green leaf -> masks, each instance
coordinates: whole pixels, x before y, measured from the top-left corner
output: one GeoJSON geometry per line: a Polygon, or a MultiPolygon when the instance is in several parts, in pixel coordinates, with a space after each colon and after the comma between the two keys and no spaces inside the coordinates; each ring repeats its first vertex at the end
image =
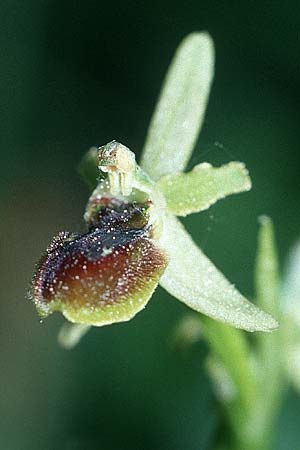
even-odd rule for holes
{"type": "Polygon", "coordinates": [[[141,167],[155,180],[167,174],[183,171],[190,157],[199,134],[203,121],[213,75],[214,65],[214,49],[212,40],[207,33],[193,33],[186,37],[177,50],[167,73],[161,93],[149,127],[142,158],[141,167]]]}
{"type": "Polygon", "coordinates": [[[157,185],[164,195],[166,200],[168,211],[179,216],[185,216],[188,214],[201,211],[207,209],[218,200],[232,194],[247,191],[251,188],[251,181],[248,172],[243,163],[237,162],[231,162],[218,168],[213,168],[210,164],[204,163],[197,165],[188,173],[179,173],[162,177],[157,183],[157,185]]]}
{"type": "Polygon", "coordinates": [[[161,244],[167,251],[169,258],[169,263],[165,272],[160,280],[160,284],[172,295],[193,309],[220,321],[248,331],[270,331],[277,328],[278,324],[272,317],[260,310],[254,305],[245,299],[226,279],[196,245],[177,219],[170,215],[165,218],[164,230],[161,239],[161,244]]]}

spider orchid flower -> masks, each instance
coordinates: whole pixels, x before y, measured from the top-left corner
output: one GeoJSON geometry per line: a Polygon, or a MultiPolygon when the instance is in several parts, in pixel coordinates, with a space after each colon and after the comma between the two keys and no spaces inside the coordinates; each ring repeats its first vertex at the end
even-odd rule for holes
{"type": "Polygon", "coordinates": [[[37,266],[31,289],[31,296],[40,315],[44,317],[55,311],[60,311],[70,322],[77,324],[72,336],[63,332],[65,342],[70,338],[70,347],[89,326],[100,326],[129,320],[145,307],[158,284],[192,309],[225,323],[249,331],[271,331],[279,326],[274,319],[243,297],[202,252],[194,242],[177,217],[199,212],[208,208],[218,200],[232,194],[250,190],[251,182],[244,164],[235,161],[214,169],[208,162],[197,165],[189,172],[184,172],[200,130],[203,120],[213,75],[214,51],[211,38],[206,33],[193,33],[184,40],[178,49],[172,62],[149,128],[140,166],[136,163],[134,153],[120,143],[113,141],[98,149],[92,148],[83,160],[82,169],[89,182],[94,182],[96,169],[98,174],[98,182],[88,202],[84,216],[87,229],[82,235],[62,231],[52,241],[37,266]]]}

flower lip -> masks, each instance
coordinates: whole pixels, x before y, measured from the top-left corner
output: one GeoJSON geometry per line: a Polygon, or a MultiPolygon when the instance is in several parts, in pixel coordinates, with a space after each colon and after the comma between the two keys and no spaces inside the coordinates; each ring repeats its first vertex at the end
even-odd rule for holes
{"type": "Polygon", "coordinates": [[[96,263],[101,259],[114,252],[122,250],[131,246],[140,238],[145,235],[145,230],[141,229],[133,230],[114,230],[108,233],[107,229],[95,228],[94,230],[82,235],[76,235],[70,240],[70,233],[62,232],[52,241],[47,250],[38,270],[34,285],[35,293],[35,297],[47,303],[51,301],[55,295],[56,291],[54,285],[59,284],[59,274],[66,278],[62,272],[66,273],[66,269],[73,269],[74,273],[74,279],[78,279],[75,274],[77,266],[79,271],[85,271],[88,263],[96,263]]]}
{"type": "Polygon", "coordinates": [[[104,199],[100,204],[100,209],[95,209],[92,219],[88,225],[88,231],[82,235],[62,232],[54,238],[41,259],[32,283],[32,297],[40,314],[45,316],[57,310],[61,311],[68,319],[75,322],[96,325],[100,325],[129,319],[145,306],[157,284],[160,277],[166,266],[167,260],[164,252],[158,248],[151,236],[151,227],[148,223],[148,205],[140,205],[120,201],[116,199],[104,199]]]}

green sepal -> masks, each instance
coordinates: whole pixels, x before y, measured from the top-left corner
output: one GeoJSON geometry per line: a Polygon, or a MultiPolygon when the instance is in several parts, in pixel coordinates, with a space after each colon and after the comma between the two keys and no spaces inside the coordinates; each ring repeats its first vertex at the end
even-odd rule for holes
{"type": "Polygon", "coordinates": [[[160,281],[160,285],[176,298],[195,310],[224,323],[249,331],[271,331],[279,326],[276,320],[247,300],[227,280],[197,246],[177,218],[170,215],[165,218],[164,229],[160,242],[161,246],[165,249],[169,257],[169,263],[160,281]]]}
{"type": "Polygon", "coordinates": [[[206,33],[192,33],[184,39],[175,54],[167,73],[159,99],[150,123],[141,161],[141,167],[150,175],[152,179],[157,180],[164,175],[184,170],[193,150],[203,122],[214,70],[214,49],[211,37],[206,33]]]}

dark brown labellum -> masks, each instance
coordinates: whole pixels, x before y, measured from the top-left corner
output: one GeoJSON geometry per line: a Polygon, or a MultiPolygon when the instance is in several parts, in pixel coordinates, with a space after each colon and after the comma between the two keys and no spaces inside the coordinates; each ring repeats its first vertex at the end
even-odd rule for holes
{"type": "Polygon", "coordinates": [[[166,265],[166,258],[164,253],[151,238],[151,227],[149,223],[148,204],[137,204],[129,203],[110,198],[103,198],[93,204],[87,233],[79,235],[62,232],[54,238],[39,262],[32,286],[32,296],[41,315],[46,315],[58,309],[70,320],[76,322],[97,325],[127,320],[137,313],[148,301],[166,265]]]}

